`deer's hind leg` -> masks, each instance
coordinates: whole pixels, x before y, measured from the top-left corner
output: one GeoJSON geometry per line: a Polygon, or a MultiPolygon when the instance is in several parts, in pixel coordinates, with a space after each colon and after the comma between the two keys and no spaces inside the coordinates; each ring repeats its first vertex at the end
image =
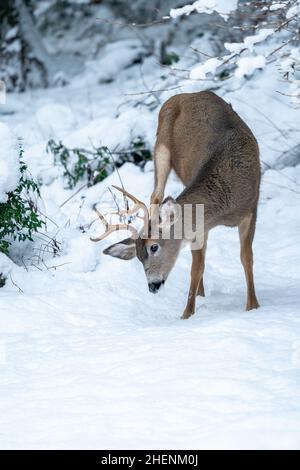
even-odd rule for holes
{"type": "Polygon", "coordinates": [[[164,193],[166,184],[171,168],[171,156],[169,148],[165,145],[161,143],[157,143],[155,149],[154,153],[155,177],[155,186],[153,192],[151,196],[151,204],[161,204],[164,198],[164,193]]]}
{"type": "Polygon", "coordinates": [[[260,307],[256,297],[253,276],[253,257],[252,244],[254,236],[255,231],[256,215],[256,211],[247,216],[243,219],[239,226],[240,248],[241,249],[240,254],[241,260],[245,273],[246,280],[247,284],[247,299],[246,310],[249,310],[260,307]]]}

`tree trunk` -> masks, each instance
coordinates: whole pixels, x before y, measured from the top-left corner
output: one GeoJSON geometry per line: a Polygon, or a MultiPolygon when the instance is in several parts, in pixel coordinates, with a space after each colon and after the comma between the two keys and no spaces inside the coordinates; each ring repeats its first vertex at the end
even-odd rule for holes
{"type": "Polygon", "coordinates": [[[52,57],[50,56],[43,43],[42,38],[36,26],[30,2],[27,0],[2,0],[0,10],[0,20],[1,24],[0,39],[0,55],[1,59],[0,66],[0,79],[5,82],[7,90],[15,90],[24,91],[27,87],[36,86],[46,87],[53,83],[57,68],[52,57]]]}

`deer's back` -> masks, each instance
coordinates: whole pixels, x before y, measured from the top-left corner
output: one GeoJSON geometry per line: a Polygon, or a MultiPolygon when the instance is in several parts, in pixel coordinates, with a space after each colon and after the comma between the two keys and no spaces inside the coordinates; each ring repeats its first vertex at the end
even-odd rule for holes
{"type": "Polygon", "coordinates": [[[208,91],[194,93],[186,93],[173,96],[161,108],[159,119],[158,142],[164,143],[170,149],[172,166],[178,175],[187,186],[204,166],[214,152],[214,147],[219,148],[219,142],[226,140],[226,136],[234,130],[236,134],[237,146],[240,140],[249,140],[249,145],[253,147],[253,151],[257,152],[257,143],[250,129],[225,101],[213,93],[208,91]]]}
{"type": "MultiPolygon", "coordinates": [[[[258,197],[260,174],[259,152],[256,139],[249,128],[228,103],[213,93],[206,92],[179,94],[169,99],[163,106],[160,113],[157,141],[167,145],[171,153],[171,164],[175,171],[186,186],[190,186],[196,181],[200,184],[206,186],[207,192],[218,198],[223,193],[228,196],[236,211],[237,205],[248,206],[256,205],[258,197]]],[[[224,201],[226,205],[230,201],[224,201]]]]}

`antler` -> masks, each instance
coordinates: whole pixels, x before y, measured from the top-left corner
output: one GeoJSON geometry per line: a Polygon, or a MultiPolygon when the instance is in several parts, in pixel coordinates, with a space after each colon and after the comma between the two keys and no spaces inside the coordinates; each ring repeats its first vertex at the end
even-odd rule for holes
{"type": "Polygon", "coordinates": [[[134,202],[134,206],[130,209],[126,210],[127,209],[120,210],[117,215],[131,215],[135,213],[140,209],[142,209],[144,213],[144,223],[148,222],[149,216],[148,209],[145,203],[144,203],[134,196],[129,193],[123,188],[117,187],[119,186],[112,185],[113,187],[119,191],[125,196],[126,196],[131,200],[134,202]]]}
{"type": "Polygon", "coordinates": [[[128,224],[122,223],[124,224],[112,224],[108,223],[104,216],[100,213],[94,205],[93,209],[97,214],[101,221],[105,226],[105,232],[101,235],[95,238],[90,238],[92,242],[97,242],[102,240],[115,231],[120,230],[130,230],[134,237],[138,236],[137,235],[137,230],[132,226],[128,224]]]}
{"type": "MultiPolygon", "coordinates": [[[[118,224],[109,224],[105,218],[97,209],[94,204],[93,209],[97,214],[101,221],[105,226],[105,232],[100,236],[95,238],[91,238],[91,241],[97,242],[102,240],[112,233],[117,230],[128,230],[133,234],[133,238],[137,238],[138,234],[136,229],[132,225],[124,223],[118,224]]],[[[149,215],[147,207],[144,203],[129,193],[123,188],[113,185],[113,187],[134,202],[134,206],[130,209],[123,209],[114,214],[121,216],[122,215],[131,215],[135,213],[140,209],[142,209],[144,213],[144,228],[148,226],[149,215]]]]}

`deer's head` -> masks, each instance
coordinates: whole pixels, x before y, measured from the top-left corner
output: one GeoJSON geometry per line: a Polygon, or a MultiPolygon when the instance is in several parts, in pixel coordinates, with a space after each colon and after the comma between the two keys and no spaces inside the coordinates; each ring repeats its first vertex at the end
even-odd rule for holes
{"type": "Polygon", "coordinates": [[[123,189],[115,186],[116,189],[122,192],[124,196],[134,202],[134,206],[118,212],[118,216],[128,216],[135,214],[142,208],[144,222],[143,227],[139,232],[130,224],[126,223],[116,224],[109,224],[105,219],[102,214],[95,209],[100,219],[104,224],[106,228],[105,232],[97,238],[92,238],[92,241],[99,241],[105,238],[111,233],[117,230],[129,230],[132,234],[131,236],[106,248],[102,253],[125,260],[131,260],[136,256],[143,265],[150,292],[156,293],[165,282],[171,270],[175,263],[181,247],[182,240],[174,235],[174,222],[176,219],[176,203],[172,198],[168,198],[152,212],[151,220],[146,205],[123,189]]]}

